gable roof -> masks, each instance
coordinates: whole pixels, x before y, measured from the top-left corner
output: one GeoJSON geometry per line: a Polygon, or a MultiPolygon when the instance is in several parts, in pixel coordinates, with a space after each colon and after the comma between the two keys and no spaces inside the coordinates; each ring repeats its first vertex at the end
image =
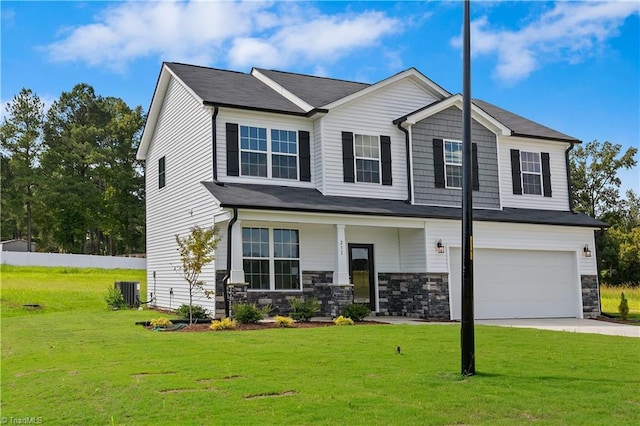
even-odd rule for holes
{"type": "MultiPolygon", "coordinates": [[[[487,122],[508,135],[543,139],[576,143],[580,143],[580,140],[518,115],[505,110],[485,101],[477,99],[472,99],[472,110],[487,122]]],[[[395,120],[395,124],[406,122],[413,124],[456,104],[461,104],[462,100],[462,95],[456,94],[449,97],[418,109],[395,120]]]]}
{"type": "Polygon", "coordinates": [[[253,76],[245,73],[198,66],[176,63],[165,63],[164,65],[168,68],[200,98],[205,105],[212,105],[236,107],[247,109],[279,112],[306,115],[305,111],[267,86],[253,76]]]}
{"type": "Polygon", "coordinates": [[[479,99],[474,99],[472,102],[512,130],[512,136],[533,137],[552,140],[558,140],[577,143],[580,143],[581,141],[573,137],[552,129],[543,125],[513,113],[479,99]]]}
{"type": "MultiPolygon", "coordinates": [[[[392,217],[450,219],[458,220],[462,218],[461,208],[418,205],[409,204],[401,200],[374,199],[336,196],[325,196],[316,189],[256,184],[246,184],[202,182],[205,187],[219,202],[221,207],[233,207],[254,210],[288,211],[381,216],[392,217]]],[[[474,209],[474,220],[483,221],[559,225],[596,228],[608,227],[606,223],[590,217],[582,213],[566,211],[508,208],[502,210],[474,209]]]]}
{"type": "Polygon", "coordinates": [[[350,95],[370,86],[369,84],[336,79],[284,72],[280,71],[255,68],[258,71],[311,106],[318,108],[350,95]]]}

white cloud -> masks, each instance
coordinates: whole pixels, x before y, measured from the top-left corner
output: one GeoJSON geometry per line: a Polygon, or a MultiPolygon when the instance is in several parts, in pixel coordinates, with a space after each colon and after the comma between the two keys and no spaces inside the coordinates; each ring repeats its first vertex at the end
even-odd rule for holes
{"type": "MultiPolygon", "coordinates": [[[[492,28],[486,16],[471,22],[471,46],[473,55],[494,55],[498,58],[495,70],[496,77],[513,83],[526,78],[533,72],[548,62],[563,61],[570,63],[579,63],[597,52],[609,38],[616,36],[619,28],[628,16],[639,13],[640,7],[636,1],[612,1],[608,2],[562,2],[555,4],[552,10],[543,14],[520,29],[515,31],[492,28]]],[[[451,44],[457,47],[461,47],[461,37],[452,40],[451,44]]]]}
{"type": "Polygon", "coordinates": [[[396,32],[398,21],[379,12],[366,12],[360,15],[331,16],[319,15],[305,18],[301,16],[300,21],[289,22],[286,26],[281,26],[272,36],[265,38],[248,38],[235,40],[229,53],[230,63],[235,66],[244,66],[258,64],[262,66],[271,66],[275,65],[284,66],[302,60],[316,62],[333,62],[351,51],[361,48],[375,46],[383,36],[396,32]]]}
{"type": "Polygon", "coordinates": [[[57,41],[43,47],[53,61],[80,61],[92,66],[102,66],[118,71],[126,70],[127,65],[138,58],[158,55],[163,60],[191,62],[206,64],[226,62],[234,66],[284,66],[302,60],[317,62],[334,60],[355,49],[375,46],[384,36],[396,32],[400,26],[398,21],[380,12],[364,12],[360,14],[323,15],[305,3],[277,2],[220,2],[216,1],[162,2],[122,2],[106,9],[90,24],[66,29],[57,41]]]}

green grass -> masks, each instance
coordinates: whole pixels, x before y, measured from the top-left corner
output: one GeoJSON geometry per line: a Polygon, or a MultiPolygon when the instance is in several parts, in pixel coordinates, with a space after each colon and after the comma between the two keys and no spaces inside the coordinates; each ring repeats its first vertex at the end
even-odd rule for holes
{"type": "Polygon", "coordinates": [[[601,297],[601,306],[602,312],[616,316],[618,316],[618,307],[620,303],[621,294],[623,291],[627,299],[629,308],[629,319],[640,320],[640,286],[633,287],[629,285],[616,287],[602,285],[600,289],[601,297]]]}
{"type": "Polygon", "coordinates": [[[74,310],[75,311],[99,310],[105,308],[104,296],[108,287],[113,287],[115,281],[138,281],[141,285],[140,295],[143,300],[146,293],[146,272],[143,270],[75,268],[69,267],[49,268],[45,267],[21,267],[2,265],[0,269],[1,279],[0,304],[1,302],[0,315],[4,318],[27,314],[39,314],[74,310]],[[37,309],[24,307],[25,304],[36,304],[42,307],[37,309]]]}
{"type": "Polygon", "coordinates": [[[75,310],[45,311],[37,316],[25,311],[2,319],[2,417],[7,418],[41,417],[44,424],[198,425],[202,424],[263,425],[329,425],[520,424],[533,422],[544,424],[637,424],[640,420],[640,378],[637,373],[640,339],[621,337],[482,326],[476,326],[477,377],[460,378],[459,325],[394,325],[285,329],[235,332],[175,333],[151,332],[133,323],[159,316],[151,311],[106,311],[99,285],[95,285],[93,309],[75,310]]]}

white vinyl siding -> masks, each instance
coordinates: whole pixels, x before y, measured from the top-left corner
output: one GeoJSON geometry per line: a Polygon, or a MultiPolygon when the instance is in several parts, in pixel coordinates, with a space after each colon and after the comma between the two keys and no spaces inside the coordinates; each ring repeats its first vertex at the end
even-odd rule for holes
{"type": "Polygon", "coordinates": [[[333,109],[325,116],[320,119],[322,127],[322,141],[324,154],[323,163],[323,182],[325,195],[336,195],[403,200],[407,198],[407,180],[405,135],[391,121],[437,100],[410,79],[405,79],[396,83],[333,109]],[[341,137],[343,131],[367,135],[388,135],[391,139],[392,177],[394,185],[372,185],[368,187],[358,183],[344,183],[341,137]]]}
{"type": "Polygon", "coordinates": [[[500,187],[502,206],[506,207],[569,211],[567,176],[565,151],[568,147],[567,143],[534,140],[530,139],[510,137],[499,137],[499,147],[500,187]],[[521,152],[529,152],[538,153],[545,152],[549,153],[549,162],[552,193],[552,197],[545,197],[527,194],[517,195],[513,194],[510,149],[515,149],[521,152]]]}
{"type": "MultiPolygon", "coordinates": [[[[212,180],[211,112],[205,108],[176,80],[172,79],[169,84],[146,160],[147,262],[147,273],[148,291],[152,292],[155,284],[158,307],[176,308],[188,301],[188,288],[176,267],[180,265],[175,235],[186,236],[194,225],[205,227],[213,226],[213,208],[212,197],[199,182],[212,180]],[[167,156],[167,170],[166,187],[158,189],[159,158],[167,156]],[[168,294],[173,288],[173,295],[168,294]]],[[[201,276],[208,289],[213,289],[215,284],[214,263],[206,266],[201,276]]],[[[194,303],[213,309],[213,300],[198,296],[194,303]]],[[[148,295],[141,295],[142,300],[147,300],[148,295]]]]}
{"type": "MultiPolygon", "coordinates": [[[[487,222],[474,222],[474,247],[478,249],[488,248],[518,250],[555,251],[574,252],[578,254],[578,270],[581,275],[597,275],[595,255],[588,258],[581,255],[585,243],[594,248],[594,229],[562,226],[487,222]]],[[[443,220],[427,220],[427,246],[428,272],[445,273],[449,271],[449,253],[435,254],[435,242],[441,238],[446,248],[461,247],[461,226],[459,221],[443,220]]]]}

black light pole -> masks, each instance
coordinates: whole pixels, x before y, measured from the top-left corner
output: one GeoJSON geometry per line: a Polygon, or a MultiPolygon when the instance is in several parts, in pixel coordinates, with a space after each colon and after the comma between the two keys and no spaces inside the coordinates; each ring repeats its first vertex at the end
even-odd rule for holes
{"type": "Polygon", "coordinates": [[[463,147],[462,170],[462,255],[462,299],[461,322],[461,368],[463,376],[470,376],[475,374],[474,308],[473,287],[474,283],[473,268],[473,245],[472,168],[471,119],[471,96],[470,35],[470,0],[464,0],[463,59],[463,147]]]}

